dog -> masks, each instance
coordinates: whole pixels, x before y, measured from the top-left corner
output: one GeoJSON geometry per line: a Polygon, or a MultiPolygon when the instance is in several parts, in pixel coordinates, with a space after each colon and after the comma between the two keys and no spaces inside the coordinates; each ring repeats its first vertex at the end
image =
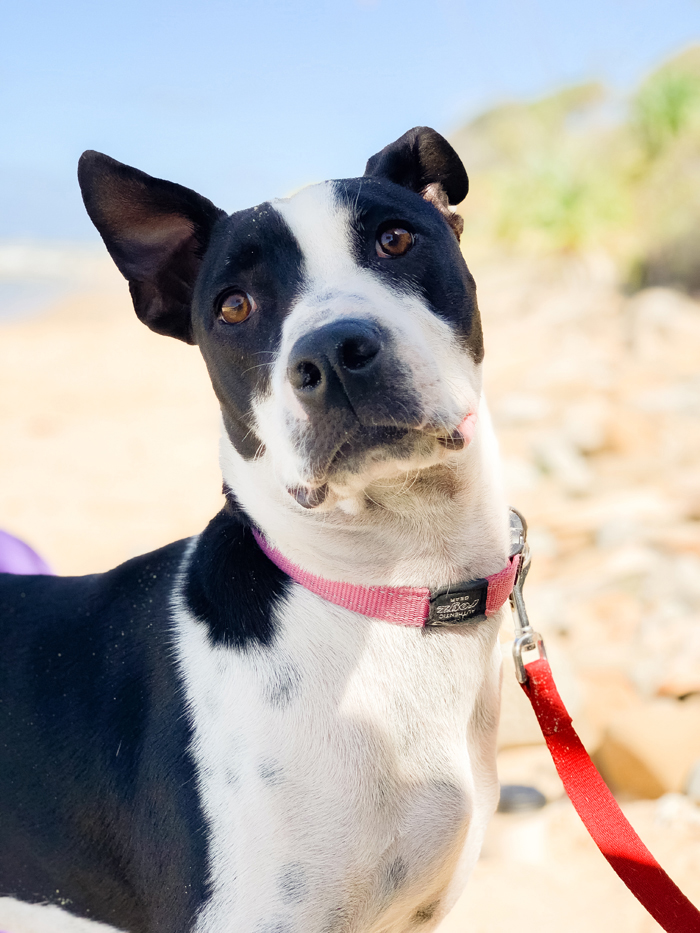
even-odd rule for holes
{"type": "Polygon", "coordinates": [[[487,586],[513,574],[509,518],[500,484],[497,447],[482,394],[482,334],[475,284],[460,251],[461,220],[453,209],[469,191],[466,171],[450,144],[432,129],[418,126],[370,158],[363,177],[321,183],[230,216],[193,191],[89,151],[80,159],[79,178],[86,208],[129,287],[137,316],[154,331],[199,346],[222,410],[221,461],[226,505],[201,534],[132,560],[106,573],[79,577],[0,575],[1,662],[0,895],[57,906],[130,933],[403,933],[433,930],[455,902],[476,860],[499,794],[495,760],[501,666],[497,637],[507,593],[490,605],[487,586]]]}

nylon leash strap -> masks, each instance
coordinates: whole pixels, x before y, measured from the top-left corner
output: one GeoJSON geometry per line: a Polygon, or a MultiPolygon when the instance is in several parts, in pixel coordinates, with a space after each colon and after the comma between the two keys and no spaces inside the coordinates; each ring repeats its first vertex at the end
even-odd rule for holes
{"type": "Polygon", "coordinates": [[[529,548],[525,540],[526,527],[523,519],[521,567],[511,597],[516,623],[516,636],[513,649],[517,677],[531,703],[557,771],[569,798],[593,840],[616,873],[648,912],[667,933],[700,933],[700,913],[666,873],[641,840],[623,813],[592,761],[573,727],[571,719],[557,690],[541,636],[530,627],[522,595],[522,589],[530,564],[529,548]],[[525,661],[523,656],[526,652],[532,655],[536,650],[537,659],[525,661]]]}

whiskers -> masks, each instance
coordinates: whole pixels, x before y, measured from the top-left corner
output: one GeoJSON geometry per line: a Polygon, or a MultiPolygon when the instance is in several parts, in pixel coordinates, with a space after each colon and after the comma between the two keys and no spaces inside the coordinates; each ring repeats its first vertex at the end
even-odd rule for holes
{"type": "MultiPolygon", "coordinates": [[[[257,369],[268,367],[272,368],[271,365],[272,360],[267,360],[267,361],[255,364],[242,371],[241,376],[257,369]]],[[[254,356],[260,356],[265,355],[273,358],[277,356],[277,351],[266,350],[255,351],[254,356]]]]}

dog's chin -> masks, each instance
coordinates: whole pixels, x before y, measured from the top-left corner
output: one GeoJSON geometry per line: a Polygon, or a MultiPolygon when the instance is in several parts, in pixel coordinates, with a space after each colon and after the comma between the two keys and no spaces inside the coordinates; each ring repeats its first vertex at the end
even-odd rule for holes
{"type": "Polygon", "coordinates": [[[329,512],[337,508],[353,514],[371,507],[400,508],[402,500],[409,495],[434,494],[453,496],[455,492],[455,483],[446,479],[454,476],[455,459],[467,445],[463,438],[417,430],[399,431],[392,442],[388,439],[374,445],[365,443],[349,443],[342,446],[325,469],[305,476],[304,481],[288,487],[287,492],[301,508],[321,512],[329,512]]]}

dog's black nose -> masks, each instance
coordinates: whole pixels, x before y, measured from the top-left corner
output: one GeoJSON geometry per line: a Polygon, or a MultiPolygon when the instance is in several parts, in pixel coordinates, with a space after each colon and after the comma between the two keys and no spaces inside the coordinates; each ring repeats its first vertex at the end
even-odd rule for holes
{"type": "Polygon", "coordinates": [[[293,348],[289,358],[287,372],[290,383],[306,406],[317,409],[362,402],[373,385],[373,372],[381,359],[384,341],[380,329],[371,323],[363,320],[347,319],[329,324],[300,338],[293,348]]]}

